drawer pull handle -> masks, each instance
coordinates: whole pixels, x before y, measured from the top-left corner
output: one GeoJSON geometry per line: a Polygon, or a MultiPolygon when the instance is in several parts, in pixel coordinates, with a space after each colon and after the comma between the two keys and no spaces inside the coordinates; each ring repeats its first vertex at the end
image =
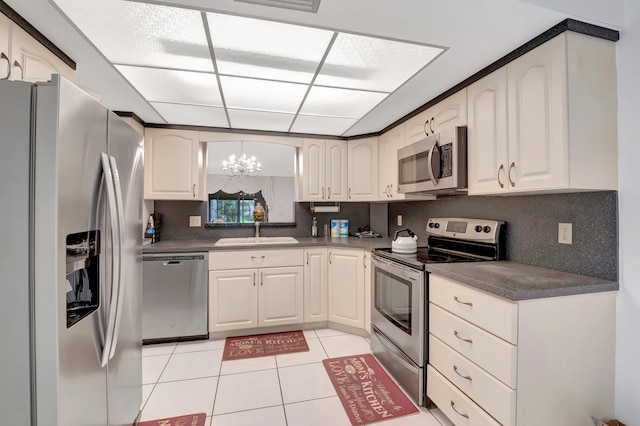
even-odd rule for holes
{"type": "Polygon", "coordinates": [[[459,303],[465,305],[472,307],[473,305],[473,303],[469,302],[465,302],[460,300],[457,296],[454,296],[454,300],[459,303]]]}
{"type": "Polygon", "coordinates": [[[460,373],[457,366],[455,364],[453,367],[454,372],[461,377],[471,382],[472,381],[472,377],[468,376],[466,376],[460,373]]]}
{"type": "Polygon", "coordinates": [[[459,333],[455,330],[453,332],[454,336],[460,340],[470,343],[474,343],[473,342],[471,339],[467,339],[460,337],[459,333]]]}
{"type": "Polygon", "coordinates": [[[264,254],[263,256],[251,256],[251,259],[263,259],[265,258],[264,254]]]}
{"type": "Polygon", "coordinates": [[[454,411],[459,415],[464,418],[469,419],[469,415],[464,413],[459,412],[455,407],[455,405],[453,401],[451,401],[451,406],[454,411]]]}

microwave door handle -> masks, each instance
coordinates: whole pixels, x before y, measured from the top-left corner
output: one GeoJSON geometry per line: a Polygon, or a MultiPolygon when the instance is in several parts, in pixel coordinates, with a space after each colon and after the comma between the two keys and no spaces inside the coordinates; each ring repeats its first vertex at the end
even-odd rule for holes
{"type": "Polygon", "coordinates": [[[438,186],[438,182],[436,178],[434,173],[432,161],[435,149],[437,148],[437,139],[429,151],[427,159],[427,169],[430,179],[434,186],[438,186]]]}

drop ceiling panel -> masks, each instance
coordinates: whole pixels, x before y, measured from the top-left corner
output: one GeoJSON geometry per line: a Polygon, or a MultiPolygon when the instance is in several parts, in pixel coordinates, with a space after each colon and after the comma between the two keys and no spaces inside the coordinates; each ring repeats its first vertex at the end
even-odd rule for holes
{"type": "Polygon", "coordinates": [[[167,102],[219,106],[223,106],[215,74],[208,73],[181,71],[129,66],[118,66],[116,67],[149,102],[167,102]]]}
{"type": "Polygon", "coordinates": [[[193,10],[126,1],[112,0],[91,1],[87,0],[57,0],[55,1],[86,36],[112,63],[119,64],[152,66],[203,71],[213,71],[213,64],[210,56],[205,32],[200,12],[193,10]]]}
{"type": "Polygon", "coordinates": [[[363,116],[386,97],[386,93],[369,92],[363,91],[343,89],[320,87],[312,87],[300,112],[303,114],[320,115],[349,118],[359,118],[363,116]]]}
{"type": "Polygon", "coordinates": [[[334,33],[329,31],[293,25],[228,15],[207,14],[210,31],[219,73],[223,74],[304,83],[311,81],[334,33]]]}
{"type": "Polygon", "coordinates": [[[228,109],[229,116],[232,128],[287,132],[295,116],[294,114],[289,114],[250,110],[228,109]]]}
{"type": "Polygon", "coordinates": [[[337,37],[317,77],[315,84],[319,85],[389,92],[393,91],[437,56],[443,50],[438,48],[352,34],[341,33],[337,37]]]}
{"type": "Polygon", "coordinates": [[[357,122],[357,119],[321,116],[305,115],[297,115],[297,117],[291,129],[291,132],[298,133],[304,133],[324,135],[333,135],[338,136],[342,134],[357,122]]]}
{"type": "Polygon", "coordinates": [[[306,85],[234,77],[220,76],[221,86],[225,99],[227,108],[251,109],[276,112],[293,113],[297,111],[307,89],[306,85]]]}
{"type": "Polygon", "coordinates": [[[165,120],[167,123],[174,124],[219,127],[228,128],[228,122],[223,108],[215,107],[191,105],[152,102],[150,103],[165,120]]]}

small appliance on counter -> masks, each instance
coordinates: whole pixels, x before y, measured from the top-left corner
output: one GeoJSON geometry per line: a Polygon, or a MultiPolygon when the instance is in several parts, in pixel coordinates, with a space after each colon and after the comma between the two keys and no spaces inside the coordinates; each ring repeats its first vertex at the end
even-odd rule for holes
{"type": "Polygon", "coordinates": [[[144,234],[145,241],[151,241],[148,243],[143,243],[144,246],[160,241],[161,233],[162,223],[161,219],[162,215],[157,213],[153,213],[149,215],[146,229],[145,230],[145,236],[144,234]]]}

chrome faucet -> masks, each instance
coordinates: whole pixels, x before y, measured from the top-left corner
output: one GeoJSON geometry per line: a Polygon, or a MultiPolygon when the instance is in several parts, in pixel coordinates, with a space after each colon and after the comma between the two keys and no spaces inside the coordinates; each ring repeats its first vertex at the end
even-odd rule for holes
{"type": "Polygon", "coordinates": [[[260,236],[260,230],[259,232],[260,226],[260,221],[255,221],[255,238],[259,238],[260,236]]]}

